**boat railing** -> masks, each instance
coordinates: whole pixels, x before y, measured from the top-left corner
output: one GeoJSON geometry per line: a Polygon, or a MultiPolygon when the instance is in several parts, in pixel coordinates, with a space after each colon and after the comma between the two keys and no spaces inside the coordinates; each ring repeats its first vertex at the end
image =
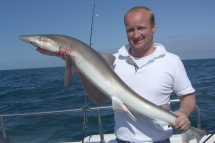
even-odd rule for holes
{"type": "MultiPolygon", "coordinates": [[[[102,127],[102,122],[101,117],[100,110],[105,110],[112,109],[112,106],[108,106],[98,107],[90,108],[86,106],[86,107],[79,109],[60,110],[51,111],[39,112],[29,113],[11,114],[0,115],[1,123],[2,133],[3,139],[3,143],[7,143],[10,142],[10,139],[7,137],[4,125],[4,118],[12,117],[23,116],[36,116],[52,114],[63,114],[71,112],[75,112],[92,111],[97,111],[98,123],[99,127],[99,131],[101,142],[102,143],[104,142],[104,137],[102,127]]],[[[201,129],[201,125],[200,112],[198,107],[196,104],[195,111],[196,109],[197,119],[197,125],[199,129],[201,129]]],[[[179,99],[174,99],[176,100],[170,100],[170,104],[179,102],[179,99]]]]}

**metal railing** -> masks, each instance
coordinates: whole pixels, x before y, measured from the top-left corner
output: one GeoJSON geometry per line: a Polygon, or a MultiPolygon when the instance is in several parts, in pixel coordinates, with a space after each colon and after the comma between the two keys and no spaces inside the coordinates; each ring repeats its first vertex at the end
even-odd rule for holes
{"type": "MultiPolygon", "coordinates": [[[[98,122],[99,128],[99,132],[101,141],[99,142],[103,143],[104,141],[104,136],[102,128],[102,123],[101,119],[100,110],[103,110],[112,109],[112,106],[103,106],[105,107],[101,107],[89,108],[90,107],[80,109],[76,109],[62,110],[50,111],[42,112],[28,113],[14,114],[10,114],[0,115],[2,131],[3,141],[3,143],[10,143],[10,139],[7,137],[4,125],[4,118],[12,117],[23,116],[36,116],[52,114],[63,114],[72,112],[76,112],[93,111],[97,111],[98,122]]],[[[195,108],[197,116],[197,120],[198,128],[201,129],[201,125],[200,112],[198,107],[196,104],[196,108],[195,108]]],[[[175,99],[177,100],[170,100],[170,103],[175,103],[179,102],[179,99],[175,99]]]]}

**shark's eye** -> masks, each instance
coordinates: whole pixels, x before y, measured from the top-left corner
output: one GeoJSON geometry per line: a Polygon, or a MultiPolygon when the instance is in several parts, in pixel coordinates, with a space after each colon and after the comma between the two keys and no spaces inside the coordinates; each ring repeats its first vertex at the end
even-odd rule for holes
{"type": "Polygon", "coordinates": [[[43,37],[39,36],[36,38],[40,41],[47,41],[47,39],[45,38],[41,38],[43,37]]]}
{"type": "Polygon", "coordinates": [[[43,38],[39,36],[38,35],[37,39],[40,40],[43,38]]]}

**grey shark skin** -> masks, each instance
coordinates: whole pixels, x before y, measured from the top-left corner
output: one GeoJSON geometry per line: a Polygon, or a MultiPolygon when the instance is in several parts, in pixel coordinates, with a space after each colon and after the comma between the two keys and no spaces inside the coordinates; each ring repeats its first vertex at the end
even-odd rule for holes
{"type": "MultiPolygon", "coordinates": [[[[101,91],[103,93],[100,93],[101,97],[98,96],[94,98],[94,95],[88,95],[94,99],[99,98],[104,100],[104,95],[108,97],[112,100],[113,110],[125,112],[135,121],[137,120],[130,111],[132,111],[138,114],[149,118],[158,123],[162,125],[168,125],[175,121],[177,117],[175,114],[160,107],[145,99],[140,96],[125,84],[117,75],[111,68],[114,58],[109,57],[102,55],[106,58],[104,58],[97,52],[86,44],[74,38],[62,35],[26,35],[22,36],[19,36],[20,39],[37,47],[37,51],[47,55],[58,56],[65,60],[66,62],[65,81],[65,85],[67,85],[73,73],[77,72],[81,75],[80,77],[84,85],[85,80],[90,85],[91,82],[94,88],[101,91]]],[[[207,133],[204,131],[193,127],[189,127],[189,129],[182,134],[183,143],[189,143],[190,140],[196,138],[197,142],[200,142],[201,138],[207,133]]]]}

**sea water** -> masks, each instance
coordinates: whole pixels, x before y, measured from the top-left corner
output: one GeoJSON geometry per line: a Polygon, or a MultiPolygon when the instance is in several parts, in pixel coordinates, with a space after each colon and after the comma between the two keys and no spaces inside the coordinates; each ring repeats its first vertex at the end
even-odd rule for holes
{"type": "MultiPolygon", "coordinates": [[[[0,71],[0,115],[24,113],[29,113],[60,110],[80,109],[85,107],[85,93],[82,84],[77,75],[73,75],[71,81],[67,87],[64,86],[64,67],[56,67],[54,68],[45,68],[13,70],[6,70],[0,71]]],[[[15,143],[47,143],[79,141],[82,139],[83,121],[84,112],[68,112],[64,114],[45,115],[37,116],[20,116],[3,118],[4,127],[5,127],[6,136],[15,143]]],[[[201,113],[201,126],[204,130],[206,128],[209,130],[215,130],[215,59],[201,59],[197,60],[183,60],[188,76],[189,77],[196,92],[195,92],[197,103],[201,113]]],[[[87,121],[84,136],[87,136],[93,134],[99,134],[99,130],[97,112],[92,111],[86,113],[87,117],[87,121]]],[[[103,131],[105,133],[113,133],[114,125],[113,110],[107,110],[101,111],[103,131]]],[[[86,103],[88,108],[99,107],[88,98],[87,98],[86,103]]],[[[190,117],[193,126],[197,127],[196,115],[194,110],[194,112],[190,117]]],[[[172,104],[172,110],[177,110],[179,105],[180,104],[172,104]]],[[[107,100],[103,106],[111,106],[111,101],[107,100]]],[[[170,99],[177,99],[177,96],[173,93],[170,99]]],[[[2,135],[2,126],[0,126],[0,132],[2,135]]],[[[0,142],[2,141],[2,137],[0,134],[0,142]]]]}

